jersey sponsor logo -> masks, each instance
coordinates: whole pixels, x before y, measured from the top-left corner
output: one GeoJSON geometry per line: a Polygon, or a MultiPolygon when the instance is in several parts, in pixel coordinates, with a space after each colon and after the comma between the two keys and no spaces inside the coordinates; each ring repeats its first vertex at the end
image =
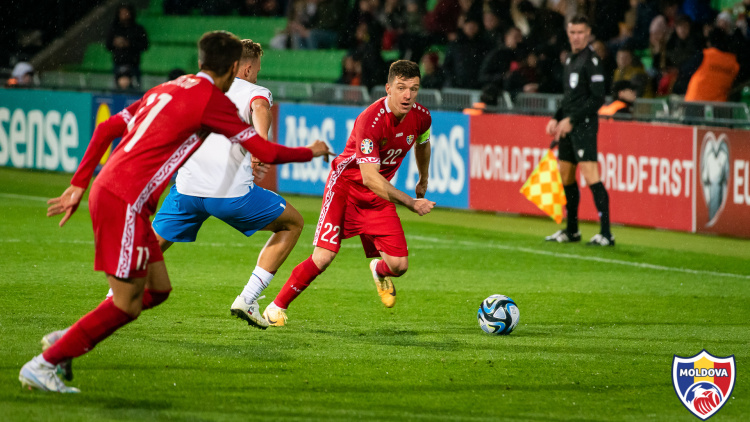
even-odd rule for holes
{"type": "Polygon", "coordinates": [[[369,154],[373,152],[374,144],[372,140],[366,138],[361,141],[360,149],[363,154],[369,154]]]}
{"type": "Polygon", "coordinates": [[[397,134],[394,136],[397,138],[403,136],[403,132],[401,132],[397,134]]]}
{"type": "Polygon", "coordinates": [[[674,355],[672,366],[672,380],[675,391],[682,404],[692,413],[701,420],[706,420],[720,410],[732,395],[736,377],[736,371],[734,355],[723,357],[713,356],[704,349],[697,355],[690,357],[682,357],[674,355]]]}
{"type": "Polygon", "coordinates": [[[376,164],[380,164],[380,160],[379,157],[361,157],[363,158],[359,158],[356,160],[357,164],[368,163],[376,164]]]}
{"type": "Polygon", "coordinates": [[[604,76],[600,74],[596,74],[598,75],[592,75],[591,80],[593,82],[603,82],[604,80],[604,76]]]}
{"type": "Polygon", "coordinates": [[[408,145],[411,145],[413,142],[415,138],[415,136],[413,135],[408,135],[406,139],[408,145]]]}
{"type": "Polygon", "coordinates": [[[577,87],[579,79],[579,77],[578,73],[571,73],[569,77],[569,83],[570,87],[574,89],[577,87]]]}

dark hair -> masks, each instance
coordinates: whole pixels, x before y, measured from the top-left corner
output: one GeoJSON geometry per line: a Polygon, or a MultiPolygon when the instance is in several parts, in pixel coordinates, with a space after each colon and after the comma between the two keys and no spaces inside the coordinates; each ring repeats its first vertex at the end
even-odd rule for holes
{"type": "Polygon", "coordinates": [[[585,25],[590,27],[590,24],[588,18],[584,15],[576,15],[567,23],[575,25],[580,24],[585,24],[585,25]]]}
{"type": "Polygon", "coordinates": [[[198,42],[199,56],[198,55],[200,70],[209,70],[214,72],[218,75],[224,75],[231,69],[232,65],[240,59],[243,49],[242,42],[233,34],[226,31],[213,31],[204,34],[198,42]]]}
{"type": "Polygon", "coordinates": [[[396,77],[404,79],[410,79],[416,77],[421,79],[421,75],[419,65],[412,61],[406,60],[398,60],[391,64],[389,71],[388,80],[389,84],[393,83],[396,77]]]}
{"type": "Polygon", "coordinates": [[[242,42],[243,49],[241,57],[241,61],[259,59],[263,54],[263,50],[260,43],[254,42],[250,39],[244,39],[240,41],[242,42]]]}

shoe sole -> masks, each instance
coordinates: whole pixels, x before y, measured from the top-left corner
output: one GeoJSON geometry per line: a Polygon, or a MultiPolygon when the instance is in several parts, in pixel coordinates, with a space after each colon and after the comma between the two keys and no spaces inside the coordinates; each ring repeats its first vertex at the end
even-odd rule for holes
{"type": "MultiPolygon", "coordinates": [[[[56,366],[58,374],[62,376],[64,380],[69,381],[73,381],[72,362],[72,358],[61,363],[56,366]]],[[[42,351],[45,351],[49,348],[54,344],[50,342],[46,334],[41,341],[42,347],[42,351]]]]}
{"type": "MultiPolygon", "coordinates": [[[[24,376],[22,371],[19,375],[19,380],[21,383],[23,388],[30,390],[36,389],[42,391],[48,392],[52,391],[45,387],[43,384],[38,382],[33,376],[31,377],[24,376]]],[[[80,393],[80,390],[75,388],[69,387],[70,391],[53,391],[65,394],[68,393],[80,393]]]]}
{"type": "Polygon", "coordinates": [[[242,320],[246,321],[248,325],[264,330],[268,327],[262,325],[256,321],[249,317],[245,311],[238,309],[231,309],[231,314],[242,320]]]}

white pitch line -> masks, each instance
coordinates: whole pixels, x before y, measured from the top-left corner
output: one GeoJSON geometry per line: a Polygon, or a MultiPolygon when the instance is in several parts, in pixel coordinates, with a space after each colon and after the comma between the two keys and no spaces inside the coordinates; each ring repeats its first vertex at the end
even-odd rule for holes
{"type": "MultiPolygon", "coordinates": [[[[4,198],[17,199],[46,203],[50,198],[37,196],[17,194],[5,193],[0,193],[0,198],[4,198]]],[[[84,208],[88,206],[87,201],[82,201],[79,206],[84,208]]]]}
{"type": "Polygon", "coordinates": [[[20,199],[36,201],[42,201],[46,203],[46,201],[50,198],[35,196],[16,194],[4,193],[0,193],[0,197],[10,198],[15,199],[20,199]]]}
{"type": "MultiPolygon", "coordinates": [[[[553,252],[529,248],[490,243],[484,243],[465,241],[458,241],[457,243],[467,246],[482,248],[490,248],[522,252],[526,253],[579,260],[605,263],[643,268],[661,271],[678,272],[699,275],[705,275],[745,279],[750,280],[750,275],[690,269],[686,268],[664,266],[640,262],[634,262],[591,256],[576,255],[567,253],[553,252]]],[[[408,238],[422,241],[443,243],[444,240],[434,238],[418,236],[407,236],[408,238]]]]}

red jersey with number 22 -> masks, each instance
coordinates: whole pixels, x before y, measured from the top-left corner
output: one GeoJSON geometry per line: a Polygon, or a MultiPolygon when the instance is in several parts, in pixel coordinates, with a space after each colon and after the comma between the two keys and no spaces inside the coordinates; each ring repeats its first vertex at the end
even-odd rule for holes
{"type": "Polygon", "coordinates": [[[392,179],[408,152],[416,143],[423,144],[430,140],[431,117],[429,111],[416,102],[401,122],[393,113],[387,103],[387,98],[381,98],[361,113],[356,120],[351,134],[346,144],[345,150],[332,163],[332,173],[329,177],[329,188],[338,189],[348,189],[350,194],[356,195],[358,199],[377,203],[379,197],[363,184],[359,165],[363,163],[380,164],[379,173],[388,180],[392,179]]]}

